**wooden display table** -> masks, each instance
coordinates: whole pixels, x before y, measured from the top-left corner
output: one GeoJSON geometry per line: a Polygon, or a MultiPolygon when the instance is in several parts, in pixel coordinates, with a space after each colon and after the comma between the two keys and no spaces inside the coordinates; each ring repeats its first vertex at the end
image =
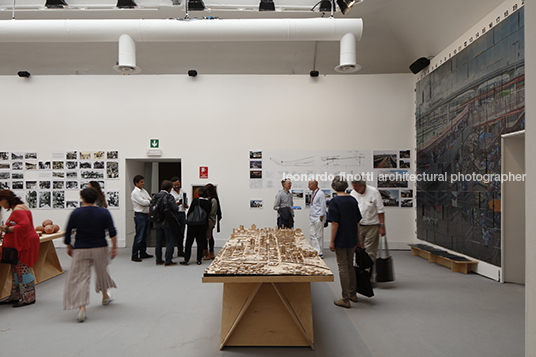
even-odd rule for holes
{"type": "Polygon", "coordinates": [[[224,283],[220,350],[227,346],[308,346],[314,349],[313,321],[310,282],[328,282],[334,280],[332,272],[304,238],[300,230],[257,230],[254,226],[249,230],[236,230],[210,266],[205,271],[202,281],[206,283],[224,283]],[[288,237],[292,236],[291,242],[284,242],[277,235],[281,233],[288,237]]]}
{"type": "MultiPolygon", "coordinates": [[[[54,239],[63,238],[65,231],[60,231],[52,234],[43,234],[40,238],[40,250],[39,257],[33,268],[35,283],[37,284],[59,275],[64,272],[59,261],[53,242],[54,239]]],[[[11,267],[9,264],[0,264],[0,287],[4,287],[0,293],[0,299],[10,295],[12,282],[11,267]]]]}

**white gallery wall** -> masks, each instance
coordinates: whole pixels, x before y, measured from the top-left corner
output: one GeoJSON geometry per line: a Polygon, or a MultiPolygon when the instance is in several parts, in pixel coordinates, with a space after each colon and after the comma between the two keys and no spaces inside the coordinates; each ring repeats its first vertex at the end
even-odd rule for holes
{"type": "MultiPolygon", "coordinates": [[[[202,75],[192,78],[185,75],[155,76],[33,76],[27,79],[15,77],[0,77],[3,106],[3,137],[0,143],[0,151],[37,151],[40,160],[50,160],[53,152],[76,150],[80,151],[119,150],[119,180],[106,180],[106,190],[120,190],[120,209],[111,211],[117,227],[120,246],[131,246],[133,234],[132,214],[129,198],[133,186],[130,180],[133,168],[126,168],[126,163],[147,158],[150,139],[159,139],[162,156],[154,160],[181,160],[183,187],[191,192],[191,185],[217,184],[223,210],[222,231],[215,237],[217,246],[222,245],[236,226],[256,224],[261,227],[275,226],[276,214],[272,208],[277,189],[249,189],[249,150],[284,150],[293,151],[316,150],[411,150],[413,168],[415,139],[414,120],[414,76],[410,74],[390,75],[340,75],[312,78],[308,76],[202,75]],[[263,210],[250,210],[248,201],[253,198],[264,200],[263,210]],[[199,166],[208,166],[209,179],[199,179],[199,166]]],[[[411,208],[389,208],[386,215],[387,231],[393,248],[404,248],[415,239],[415,211],[411,208]]],[[[49,217],[63,228],[71,210],[33,210],[36,225],[49,217]]],[[[296,212],[296,226],[308,232],[308,209],[296,212]]],[[[324,237],[329,243],[329,229],[324,237]]]]}

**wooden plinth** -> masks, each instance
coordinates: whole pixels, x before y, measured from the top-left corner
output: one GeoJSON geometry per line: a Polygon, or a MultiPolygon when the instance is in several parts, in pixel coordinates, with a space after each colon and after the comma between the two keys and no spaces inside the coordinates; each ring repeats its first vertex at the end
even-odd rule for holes
{"type": "Polygon", "coordinates": [[[427,259],[429,263],[436,263],[444,266],[450,268],[452,272],[458,272],[462,273],[467,274],[472,271],[472,265],[478,263],[477,261],[465,260],[454,260],[449,258],[434,254],[431,252],[412,245],[408,245],[411,247],[411,255],[416,255],[421,257],[427,259]]]}
{"type": "Polygon", "coordinates": [[[298,283],[228,283],[224,283],[221,336],[220,350],[225,346],[310,346],[314,351],[314,344],[312,310],[310,283],[306,282],[298,283]]]}
{"type": "MultiPolygon", "coordinates": [[[[64,272],[59,261],[53,242],[54,239],[62,238],[65,232],[61,231],[53,234],[44,234],[40,239],[40,250],[39,257],[33,268],[35,283],[38,284],[61,274],[64,272]]],[[[11,265],[5,264],[0,264],[0,286],[4,288],[0,292],[0,299],[10,295],[12,282],[11,265]]]]}

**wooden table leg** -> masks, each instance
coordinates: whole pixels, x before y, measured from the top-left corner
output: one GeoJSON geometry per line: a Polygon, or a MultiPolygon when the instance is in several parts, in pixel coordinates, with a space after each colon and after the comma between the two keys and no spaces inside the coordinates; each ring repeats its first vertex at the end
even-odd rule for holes
{"type": "Polygon", "coordinates": [[[59,275],[64,272],[59,261],[54,245],[52,241],[49,241],[40,243],[40,252],[38,260],[34,266],[34,268],[36,283],[37,284],[59,275]]]}
{"type": "Polygon", "coordinates": [[[314,349],[314,345],[310,283],[294,283],[224,283],[221,342],[220,350],[225,346],[308,346],[314,349]]]}

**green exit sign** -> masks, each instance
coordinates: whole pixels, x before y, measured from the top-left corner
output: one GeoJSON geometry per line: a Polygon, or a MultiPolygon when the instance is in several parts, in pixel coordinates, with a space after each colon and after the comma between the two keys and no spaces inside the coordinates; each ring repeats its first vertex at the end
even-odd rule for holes
{"type": "Polygon", "coordinates": [[[159,148],[159,139],[151,139],[150,142],[150,148],[159,148]]]}

